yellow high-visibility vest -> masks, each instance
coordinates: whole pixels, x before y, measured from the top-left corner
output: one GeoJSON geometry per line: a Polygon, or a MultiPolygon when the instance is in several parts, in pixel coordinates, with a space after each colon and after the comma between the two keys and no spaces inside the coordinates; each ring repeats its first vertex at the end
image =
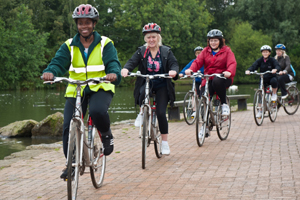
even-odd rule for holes
{"type": "MultiPolygon", "coordinates": [[[[113,41],[104,36],[100,36],[102,37],[101,43],[97,44],[89,56],[86,66],[83,59],[84,55],[81,54],[79,47],[75,46],[70,46],[73,38],[68,39],[65,43],[68,47],[70,51],[71,59],[71,64],[69,70],[69,78],[76,80],[80,80],[82,81],[86,80],[90,78],[104,77],[106,75],[105,71],[105,67],[102,60],[104,47],[110,42],[113,41]]],[[[109,91],[115,92],[115,85],[110,83],[99,83],[101,84],[88,83],[91,90],[96,92],[100,89],[103,89],[105,91],[109,91]]],[[[72,84],[68,84],[66,92],[65,97],[76,97],[76,85],[72,84]]],[[[81,96],[83,93],[83,91],[86,85],[81,85],[81,96]]]]}

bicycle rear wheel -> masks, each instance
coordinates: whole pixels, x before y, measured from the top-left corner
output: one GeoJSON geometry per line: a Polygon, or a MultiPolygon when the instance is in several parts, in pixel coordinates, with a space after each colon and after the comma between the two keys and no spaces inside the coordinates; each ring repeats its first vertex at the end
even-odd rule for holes
{"type": "Polygon", "coordinates": [[[80,159],[79,161],[80,155],[80,146],[79,139],[78,139],[80,131],[79,130],[80,125],[72,120],[70,127],[69,137],[68,158],[68,162],[67,166],[68,172],[67,184],[68,198],[69,200],[76,199],[77,195],[78,186],[79,178],[79,171],[80,171],[79,167],[80,159]]]}
{"type": "MultiPolygon", "coordinates": [[[[216,127],[218,136],[220,140],[226,140],[229,134],[231,125],[231,110],[230,113],[228,116],[222,116],[222,109],[221,102],[222,101],[218,100],[218,106],[216,122],[216,127]]],[[[230,110],[230,102],[228,98],[228,97],[225,98],[230,110]]]]}
{"type": "Polygon", "coordinates": [[[277,105],[277,100],[276,102],[272,102],[271,99],[271,94],[266,94],[266,98],[268,103],[267,102],[268,107],[267,105],[268,111],[268,115],[271,122],[275,122],[276,118],[277,118],[277,110],[278,112],[277,108],[278,110],[277,105]]]}
{"type": "Polygon", "coordinates": [[[146,106],[144,106],[143,111],[143,123],[142,138],[141,136],[142,142],[142,168],[145,169],[146,157],[146,152],[148,144],[148,139],[149,123],[149,116],[148,107],[146,106]]]}
{"type": "Polygon", "coordinates": [[[206,131],[206,125],[208,113],[208,107],[205,101],[205,98],[201,98],[200,102],[199,103],[196,115],[196,140],[199,147],[201,147],[204,143],[206,131]]]}
{"type": "Polygon", "coordinates": [[[287,114],[291,115],[295,114],[299,107],[299,92],[297,88],[298,87],[292,86],[291,85],[288,89],[288,97],[283,101],[285,102],[284,109],[287,114]]]}
{"type": "Polygon", "coordinates": [[[197,105],[196,106],[197,98],[197,94],[195,98],[194,93],[195,92],[190,91],[186,93],[183,104],[183,112],[184,118],[186,122],[188,125],[192,125],[195,121],[195,116],[193,116],[194,111],[197,105]]]}
{"type": "Polygon", "coordinates": [[[95,126],[93,126],[93,140],[91,146],[92,156],[91,154],[92,165],[90,168],[90,173],[92,182],[95,188],[100,188],[102,185],[104,177],[106,164],[106,157],[103,152],[103,145],[102,140],[99,134],[100,134],[95,126]]]}
{"type": "Polygon", "coordinates": [[[255,93],[253,103],[253,109],[254,119],[257,125],[259,126],[263,123],[264,115],[263,95],[261,90],[257,90],[255,93]],[[261,112],[261,114],[258,113],[261,112]]]}

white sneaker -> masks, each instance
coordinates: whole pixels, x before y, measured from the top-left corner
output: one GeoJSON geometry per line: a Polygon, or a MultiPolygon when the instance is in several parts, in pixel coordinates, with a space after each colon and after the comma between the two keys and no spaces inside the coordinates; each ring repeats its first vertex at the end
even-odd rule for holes
{"type": "Polygon", "coordinates": [[[196,112],[194,110],[191,116],[191,118],[195,118],[196,116],[196,112]]]}
{"type": "Polygon", "coordinates": [[[224,103],[222,106],[222,115],[228,116],[230,114],[230,110],[228,105],[224,103]]]}
{"type": "Polygon", "coordinates": [[[262,116],[262,111],[258,111],[256,115],[256,118],[261,118],[262,116]]]}
{"type": "Polygon", "coordinates": [[[283,96],[282,95],[281,99],[286,99],[288,96],[288,94],[287,94],[283,96]]]}
{"type": "Polygon", "coordinates": [[[135,125],[136,127],[140,127],[142,125],[143,115],[142,113],[139,113],[135,121],[135,125]]]}
{"type": "Polygon", "coordinates": [[[170,149],[167,141],[162,141],[162,148],[161,146],[162,150],[162,154],[165,155],[169,155],[170,153],[170,149]]]}
{"type": "Polygon", "coordinates": [[[271,99],[271,101],[277,101],[277,94],[272,94],[271,99]]]}

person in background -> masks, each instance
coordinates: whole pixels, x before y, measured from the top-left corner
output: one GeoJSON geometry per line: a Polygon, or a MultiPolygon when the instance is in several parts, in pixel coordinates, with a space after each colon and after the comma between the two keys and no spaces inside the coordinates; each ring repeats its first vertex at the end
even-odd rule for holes
{"type": "MultiPolygon", "coordinates": [[[[195,85],[198,97],[200,98],[200,91],[201,83],[202,79],[200,77],[196,77],[198,78],[195,78],[195,85]]],[[[183,77],[185,75],[185,71],[190,68],[190,67],[195,59],[193,59],[182,69],[183,70],[179,72],[179,77],[183,77]]],[[[197,46],[194,50],[194,53],[196,57],[196,59],[199,54],[200,54],[203,49],[201,46],[197,46]]],[[[194,111],[191,116],[192,117],[196,117],[195,107],[194,106],[193,111],[194,111]]],[[[204,67],[203,65],[200,69],[201,73],[204,73],[204,67]]]]}
{"type": "MultiPolygon", "coordinates": [[[[142,32],[144,36],[145,45],[139,47],[138,49],[125,65],[121,72],[122,77],[127,77],[129,72],[133,71],[138,65],[138,70],[143,74],[150,74],[150,75],[167,73],[176,81],[179,68],[177,61],[170,48],[162,44],[161,28],[158,24],[154,23],[147,23],[143,28],[142,32]]],[[[162,154],[169,155],[170,153],[170,149],[168,143],[168,123],[166,115],[166,109],[169,101],[172,106],[175,100],[175,90],[174,85],[170,79],[153,79],[150,83],[150,87],[156,94],[156,108],[157,116],[159,124],[159,129],[161,133],[162,139],[162,154]]],[[[143,102],[145,95],[145,79],[138,77],[137,78],[135,85],[134,93],[135,103],[141,106],[143,102]]],[[[142,114],[140,113],[137,118],[137,125],[141,125],[142,114]]]]}
{"type": "Polygon", "coordinates": [[[294,73],[291,67],[291,64],[289,56],[286,53],[286,49],[285,45],[281,44],[277,44],[275,47],[276,52],[276,56],[274,57],[278,62],[280,66],[282,71],[279,72],[278,80],[279,86],[279,87],[281,90],[281,98],[284,99],[288,96],[286,89],[285,84],[290,82],[294,80],[294,73]]]}
{"type": "MultiPolygon", "coordinates": [[[[119,84],[121,80],[121,66],[117,56],[117,52],[112,42],[109,38],[102,36],[94,30],[96,24],[99,19],[99,14],[96,8],[88,4],[82,4],[74,9],[72,16],[77,26],[78,33],[72,38],[63,43],[48,66],[43,72],[43,80],[48,81],[53,80],[54,76],[62,76],[68,72],[71,79],[84,81],[90,78],[102,77],[106,76],[106,80],[112,83],[107,83],[93,84],[82,86],[82,99],[83,117],[86,113],[88,103],[89,105],[89,113],[97,129],[101,132],[105,155],[110,155],[113,150],[114,145],[113,138],[110,127],[110,121],[108,111],[111,102],[115,91],[115,85],[119,84]]],[[[74,106],[76,101],[76,86],[70,83],[66,90],[66,101],[64,111],[63,136],[63,151],[66,158],[67,158],[69,127],[74,110],[74,106]]],[[[66,180],[68,172],[66,168],[60,177],[66,180]]]]}
{"type": "MultiPolygon", "coordinates": [[[[209,31],[207,35],[207,47],[205,47],[192,64],[190,68],[185,71],[186,74],[189,75],[193,72],[197,72],[204,64],[204,74],[209,74],[218,73],[223,74],[226,79],[224,79],[217,77],[211,77],[209,80],[209,93],[211,97],[216,93],[219,97],[222,104],[222,115],[228,116],[230,113],[230,109],[226,101],[226,88],[233,84],[233,79],[235,75],[236,71],[236,65],[237,65],[235,57],[233,53],[229,47],[225,45],[225,40],[221,31],[217,29],[212,29],[214,30],[209,31]]],[[[202,88],[204,88],[206,80],[204,79],[201,85],[201,94],[202,92],[202,88]]]]}
{"type": "MultiPolygon", "coordinates": [[[[276,76],[276,72],[281,70],[281,69],[277,60],[270,56],[272,50],[270,46],[268,45],[263,45],[260,49],[262,56],[252,64],[252,66],[248,68],[245,72],[246,75],[250,75],[251,70],[252,71],[256,71],[259,67],[260,68],[260,72],[272,71],[272,74],[268,73],[263,75],[264,87],[265,88],[269,85],[273,86],[272,87],[272,92],[271,101],[277,101],[277,95],[278,81],[276,76]]],[[[263,115],[262,110],[258,110],[256,117],[259,118],[263,115]]]]}

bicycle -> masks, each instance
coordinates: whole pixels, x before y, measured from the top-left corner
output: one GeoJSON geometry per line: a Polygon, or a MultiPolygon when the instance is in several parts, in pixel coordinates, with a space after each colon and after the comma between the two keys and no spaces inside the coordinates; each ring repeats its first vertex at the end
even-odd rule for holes
{"type": "Polygon", "coordinates": [[[145,98],[143,103],[141,106],[142,113],[143,117],[143,122],[141,127],[140,125],[140,133],[142,141],[142,168],[145,169],[146,161],[146,150],[149,145],[151,144],[151,140],[154,144],[155,153],[158,159],[162,157],[161,148],[162,142],[161,133],[159,132],[156,113],[156,105],[155,94],[153,94],[153,102],[151,106],[150,95],[150,85],[149,83],[151,79],[158,78],[173,78],[166,74],[144,75],[140,73],[140,70],[135,73],[128,72],[128,76],[135,77],[142,77],[146,79],[145,92],[145,98]]]}
{"type": "MultiPolygon", "coordinates": [[[[198,71],[197,76],[206,79],[205,90],[201,97],[196,114],[196,137],[197,143],[199,147],[203,146],[205,140],[206,134],[209,135],[209,131],[212,131],[214,125],[216,127],[218,136],[221,141],[226,140],[229,134],[230,129],[231,125],[231,113],[227,116],[222,116],[222,107],[221,102],[217,95],[212,104],[212,98],[209,94],[209,78],[215,76],[226,79],[222,74],[215,74],[205,75],[199,72],[198,71]]],[[[230,102],[227,96],[226,101],[230,110],[230,102]]]]}
{"type": "Polygon", "coordinates": [[[76,90],[76,99],[75,112],[71,120],[70,125],[68,145],[67,163],[68,177],[65,181],[67,181],[67,185],[68,197],[69,200],[77,198],[77,194],[79,178],[79,175],[83,175],[85,170],[85,166],[90,167],[90,172],[91,178],[93,185],[96,189],[101,187],[103,182],[105,172],[106,162],[106,157],[103,153],[104,149],[100,132],[97,129],[93,123],[89,115],[87,123],[88,127],[88,137],[86,138],[84,121],[82,112],[81,101],[81,86],[91,82],[97,83],[106,82],[105,77],[99,78],[91,78],[84,81],[79,81],[68,78],[62,77],[55,77],[53,81],[46,81],[43,83],[49,83],[66,82],[77,85],[76,90]]]}
{"type": "Polygon", "coordinates": [[[185,76],[180,79],[182,79],[189,78],[187,77],[193,78],[193,80],[192,89],[187,92],[184,98],[183,105],[183,115],[185,120],[188,125],[192,125],[195,121],[196,117],[192,114],[195,113],[196,113],[196,109],[199,101],[197,92],[196,87],[196,83],[195,78],[198,76],[195,76],[194,74],[190,76],[185,75],[185,76]]]}
{"type": "Polygon", "coordinates": [[[299,91],[297,87],[297,82],[295,81],[291,82],[286,84],[286,88],[288,96],[286,99],[282,99],[281,97],[278,97],[278,108],[282,105],[285,111],[288,115],[292,115],[296,113],[299,107],[299,91]]]}
{"type": "Polygon", "coordinates": [[[277,102],[275,101],[271,101],[272,89],[273,88],[269,85],[266,89],[266,91],[264,90],[263,75],[268,73],[272,73],[271,71],[267,71],[265,72],[259,73],[256,71],[252,72],[249,73],[251,74],[255,74],[259,76],[260,76],[260,85],[256,92],[255,92],[253,104],[253,109],[254,119],[256,123],[258,126],[262,125],[265,116],[265,112],[268,111],[268,115],[271,122],[275,122],[275,121],[277,117],[277,102]],[[257,113],[261,111],[261,115],[257,113]]]}

